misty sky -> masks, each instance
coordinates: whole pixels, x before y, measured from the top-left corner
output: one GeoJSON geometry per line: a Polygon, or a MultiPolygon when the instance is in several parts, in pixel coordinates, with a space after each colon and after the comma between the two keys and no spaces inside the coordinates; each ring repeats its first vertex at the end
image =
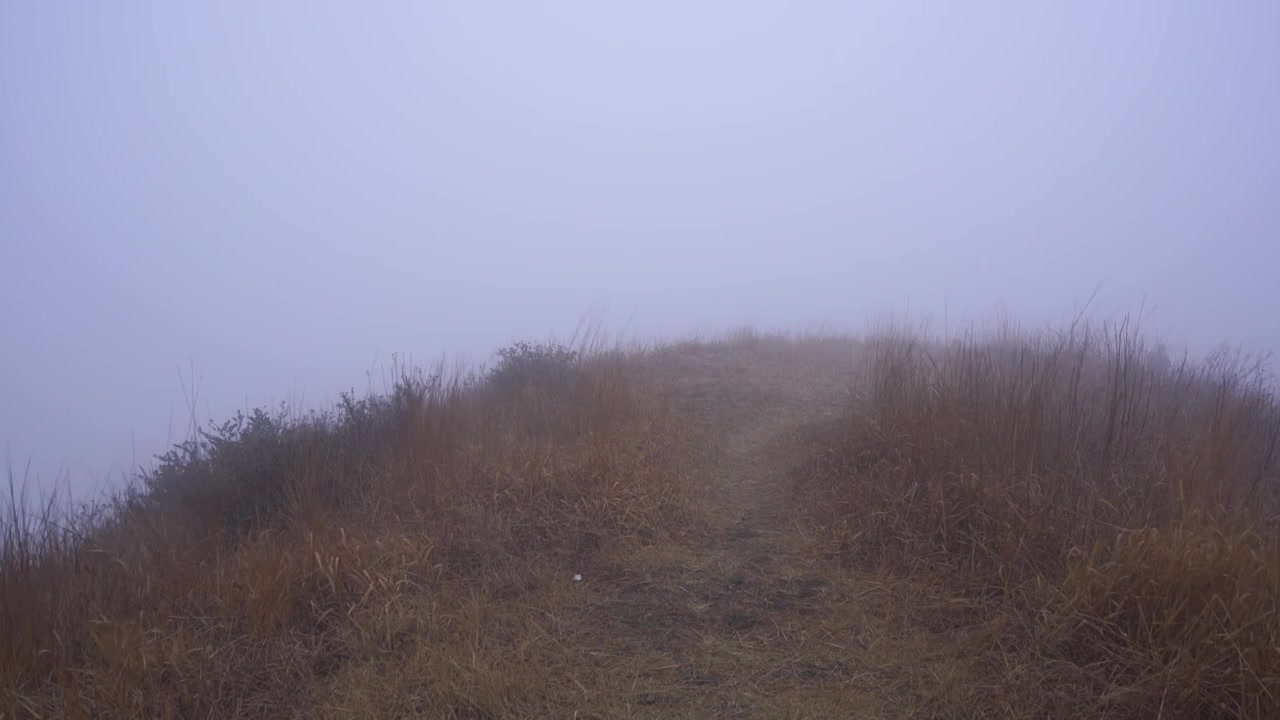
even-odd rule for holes
{"type": "Polygon", "coordinates": [[[0,5],[0,437],[19,473],[28,460],[44,480],[64,471],[82,488],[153,454],[186,432],[178,368],[203,377],[198,414],[223,420],[237,408],[284,400],[323,403],[402,352],[427,361],[447,352],[481,359],[506,340],[568,333],[586,311],[603,309],[615,330],[634,314],[637,334],[682,333],[736,325],[859,327],[870,313],[893,311],[981,322],[999,311],[1035,324],[1065,317],[1100,285],[1095,315],[1154,308],[1153,327],[1197,351],[1223,340],[1262,350],[1280,350],[1280,3],[553,2],[482,3],[48,2],[14,0],[0,5]]]}

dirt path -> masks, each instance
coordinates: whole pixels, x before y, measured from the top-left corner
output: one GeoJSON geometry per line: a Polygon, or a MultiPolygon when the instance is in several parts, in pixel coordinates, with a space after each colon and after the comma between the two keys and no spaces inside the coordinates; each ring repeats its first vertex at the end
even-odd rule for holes
{"type": "MultiPolygon", "coordinates": [[[[414,666],[397,659],[370,663],[342,677],[340,696],[353,707],[387,707],[382,717],[415,717],[417,673],[434,673],[448,680],[440,706],[459,708],[458,718],[841,718],[968,717],[972,693],[985,691],[966,668],[998,656],[988,640],[963,636],[936,603],[887,579],[841,566],[805,520],[804,501],[793,503],[791,473],[812,450],[796,437],[810,424],[840,413],[860,357],[852,342],[812,341],[690,344],[653,354],[640,369],[689,426],[693,457],[683,459],[693,486],[705,488],[709,526],[674,539],[612,544],[584,565],[581,580],[562,567],[498,569],[487,580],[485,595],[453,599],[459,607],[436,605],[404,610],[403,618],[433,617],[422,631],[466,648],[439,661],[426,640],[414,666]]],[[[332,717],[361,717],[342,706],[332,709],[332,717]]]]}
{"type": "Polygon", "coordinates": [[[872,624],[865,590],[819,555],[788,511],[786,473],[795,461],[794,433],[810,422],[838,412],[846,395],[855,350],[851,345],[833,343],[811,346],[700,347],[673,353],[654,369],[677,409],[694,419],[700,449],[694,478],[706,484],[715,516],[708,539],[691,545],[657,546],[619,559],[602,615],[610,624],[615,646],[601,654],[617,660],[616,671],[631,674],[631,693],[622,711],[630,717],[874,717],[884,694],[870,691],[883,685],[868,635],[872,624]]]}

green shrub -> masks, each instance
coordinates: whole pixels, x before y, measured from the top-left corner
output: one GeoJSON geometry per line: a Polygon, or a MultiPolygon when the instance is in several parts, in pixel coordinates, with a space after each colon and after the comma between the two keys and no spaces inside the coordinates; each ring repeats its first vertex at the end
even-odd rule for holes
{"type": "Polygon", "coordinates": [[[497,351],[498,360],[487,376],[489,383],[496,388],[503,390],[518,390],[533,386],[551,389],[564,387],[580,360],[580,353],[554,341],[535,343],[520,341],[497,351]]]}

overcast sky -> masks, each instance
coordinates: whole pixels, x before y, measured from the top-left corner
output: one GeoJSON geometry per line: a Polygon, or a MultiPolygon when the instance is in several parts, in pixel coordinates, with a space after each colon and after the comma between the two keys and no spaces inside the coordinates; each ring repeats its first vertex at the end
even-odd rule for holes
{"type": "Polygon", "coordinates": [[[569,332],[585,311],[604,310],[615,329],[633,315],[635,332],[675,334],[735,325],[853,327],[884,310],[980,321],[999,311],[1035,324],[1064,317],[1102,285],[1093,309],[1103,316],[1147,306],[1159,331],[1198,350],[1220,341],[1280,350],[1280,3],[1272,2],[570,2],[10,2],[0,7],[0,438],[18,470],[30,460],[43,479],[67,470],[79,488],[153,454],[184,431],[179,367],[202,378],[199,416],[224,419],[237,408],[290,399],[322,404],[400,352],[430,361],[444,351],[479,358],[506,340],[569,332]]]}

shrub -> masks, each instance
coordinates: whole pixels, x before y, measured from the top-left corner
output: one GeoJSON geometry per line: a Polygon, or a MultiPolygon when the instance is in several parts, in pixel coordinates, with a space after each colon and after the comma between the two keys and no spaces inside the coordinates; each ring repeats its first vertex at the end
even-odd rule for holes
{"type": "Polygon", "coordinates": [[[497,351],[497,361],[487,376],[491,384],[506,391],[535,385],[551,389],[561,387],[569,378],[580,359],[579,353],[555,341],[533,343],[521,341],[497,351]]]}

